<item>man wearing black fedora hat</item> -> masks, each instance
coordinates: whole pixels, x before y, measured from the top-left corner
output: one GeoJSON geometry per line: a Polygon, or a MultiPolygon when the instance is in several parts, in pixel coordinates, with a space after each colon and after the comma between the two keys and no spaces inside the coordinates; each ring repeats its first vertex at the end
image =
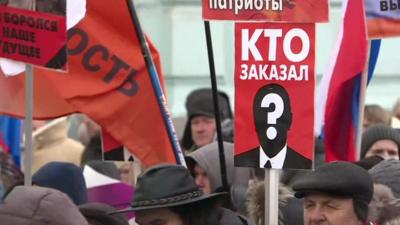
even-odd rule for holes
{"type": "Polygon", "coordinates": [[[297,198],[304,198],[304,225],[365,225],[374,223],[367,222],[368,210],[368,205],[372,199],[373,191],[373,182],[370,176],[366,170],[359,166],[348,162],[333,162],[322,166],[318,168],[313,172],[309,172],[299,179],[294,182],[293,189],[297,198]]]}
{"type": "Polygon", "coordinates": [[[111,214],[135,211],[135,220],[140,225],[153,225],[157,224],[168,225],[246,225],[248,222],[231,211],[221,208],[219,200],[225,193],[219,193],[205,194],[199,189],[189,171],[184,166],[169,164],[164,164],[155,166],[149,168],[138,177],[137,184],[133,199],[129,208],[111,213],[111,214]]]}

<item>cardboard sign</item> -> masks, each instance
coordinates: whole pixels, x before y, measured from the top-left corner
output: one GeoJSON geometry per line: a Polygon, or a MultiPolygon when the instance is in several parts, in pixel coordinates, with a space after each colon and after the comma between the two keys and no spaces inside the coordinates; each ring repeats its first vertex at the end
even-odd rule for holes
{"type": "Polygon", "coordinates": [[[7,58],[53,69],[61,69],[66,70],[67,55],[66,48],[67,37],[66,30],[66,17],[48,13],[38,12],[14,8],[10,7],[0,6],[0,57],[7,58]]]}
{"type": "Polygon", "coordinates": [[[315,73],[314,69],[315,59],[315,24],[252,23],[236,23],[235,28],[235,155],[235,166],[245,167],[305,169],[312,169],[313,149],[314,101],[315,73]]]}
{"type": "Polygon", "coordinates": [[[203,19],[208,20],[224,20],[247,21],[273,21],[288,22],[305,23],[328,22],[328,9],[329,9],[327,0],[203,0],[203,19]]]}
{"type": "Polygon", "coordinates": [[[367,20],[368,38],[372,39],[381,38],[400,36],[400,0],[365,0],[365,7],[367,20]]]}

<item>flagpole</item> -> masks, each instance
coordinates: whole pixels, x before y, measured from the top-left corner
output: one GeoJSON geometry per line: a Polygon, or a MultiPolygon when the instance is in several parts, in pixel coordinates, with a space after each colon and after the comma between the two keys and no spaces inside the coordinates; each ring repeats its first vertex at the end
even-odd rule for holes
{"type": "MultiPolygon", "coordinates": [[[[373,75],[379,54],[380,49],[381,41],[380,39],[376,39],[374,40],[369,40],[368,43],[368,55],[366,64],[366,68],[364,72],[366,75],[365,81],[360,81],[365,83],[364,90],[360,89],[359,110],[359,114],[357,130],[356,143],[357,151],[357,155],[356,159],[359,159],[362,139],[362,130],[363,126],[362,125],[364,117],[364,109],[366,88],[367,88],[369,82],[373,75]]],[[[362,82],[360,85],[361,86],[362,82]]]]}
{"type": "Polygon", "coordinates": [[[372,41],[368,40],[367,51],[367,59],[365,65],[364,71],[362,73],[360,84],[359,106],[358,121],[357,125],[356,140],[356,153],[355,160],[357,161],[360,159],[361,149],[362,134],[363,130],[364,111],[365,99],[366,91],[368,80],[369,63],[370,57],[369,57],[371,49],[371,42],[372,41]]]}
{"type": "Polygon", "coordinates": [[[32,65],[26,64],[26,71],[25,75],[26,87],[26,103],[24,124],[25,140],[25,148],[24,152],[25,156],[24,163],[24,186],[32,186],[32,162],[33,158],[32,147],[32,131],[33,97],[33,79],[34,73],[32,65]]]}
{"type": "Polygon", "coordinates": [[[142,54],[143,54],[145,61],[152,83],[153,88],[156,94],[157,100],[164,122],[168,135],[170,141],[173,149],[175,158],[177,163],[186,167],[184,156],[179,143],[172,121],[169,111],[167,107],[166,99],[160,84],[157,71],[154,64],[153,59],[143,32],[138,18],[136,12],[135,6],[131,0],[127,0],[128,6],[137,36],[141,45],[142,54]]]}
{"type": "Polygon", "coordinates": [[[228,188],[226,162],[223,143],[221,123],[220,113],[218,98],[218,93],[216,77],[214,57],[213,54],[213,49],[211,35],[211,31],[209,21],[204,21],[205,30],[207,46],[209,65],[211,81],[212,89],[213,100],[214,110],[214,114],[216,122],[216,126],[218,146],[220,166],[222,185],[223,191],[229,191],[228,188]]]}

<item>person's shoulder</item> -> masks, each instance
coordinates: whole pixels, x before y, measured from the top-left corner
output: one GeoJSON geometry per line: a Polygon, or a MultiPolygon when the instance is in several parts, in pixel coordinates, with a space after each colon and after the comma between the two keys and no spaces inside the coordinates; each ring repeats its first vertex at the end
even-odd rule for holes
{"type": "Polygon", "coordinates": [[[222,210],[222,216],[220,221],[220,225],[253,225],[248,219],[228,209],[224,208],[222,210]]]}

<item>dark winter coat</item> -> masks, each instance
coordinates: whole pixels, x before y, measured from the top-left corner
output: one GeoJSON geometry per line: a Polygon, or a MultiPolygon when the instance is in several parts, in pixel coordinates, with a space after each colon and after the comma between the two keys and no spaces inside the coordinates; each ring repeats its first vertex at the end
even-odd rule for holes
{"type": "Polygon", "coordinates": [[[16,186],[5,198],[3,203],[0,203],[0,221],[1,225],[89,225],[79,211],[76,205],[63,193],[53,189],[38,187],[16,186]]]}
{"type": "Polygon", "coordinates": [[[252,223],[247,219],[228,209],[223,209],[221,221],[220,219],[220,225],[255,225],[252,223]]]}

